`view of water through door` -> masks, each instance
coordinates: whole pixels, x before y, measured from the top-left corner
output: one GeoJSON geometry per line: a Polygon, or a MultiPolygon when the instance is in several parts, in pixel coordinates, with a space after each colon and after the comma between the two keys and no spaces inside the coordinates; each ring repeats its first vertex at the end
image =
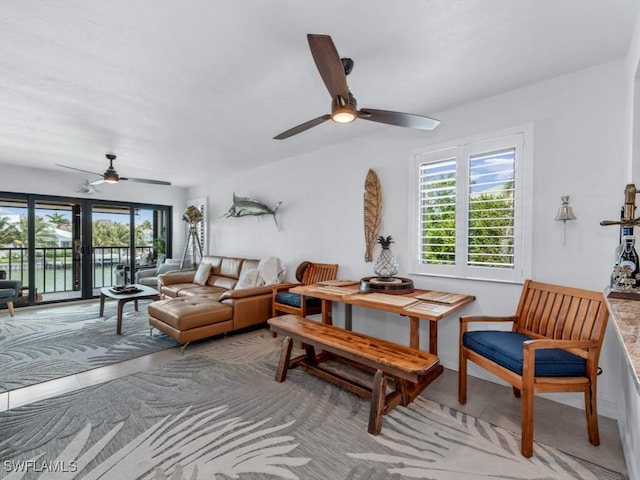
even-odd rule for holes
{"type": "Polygon", "coordinates": [[[171,206],[129,204],[0,192],[0,277],[22,281],[23,286],[17,306],[96,297],[103,287],[134,282],[137,269],[154,267],[158,255],[167,255],[166,238],[171,229],[170,218],[171,206]]]}

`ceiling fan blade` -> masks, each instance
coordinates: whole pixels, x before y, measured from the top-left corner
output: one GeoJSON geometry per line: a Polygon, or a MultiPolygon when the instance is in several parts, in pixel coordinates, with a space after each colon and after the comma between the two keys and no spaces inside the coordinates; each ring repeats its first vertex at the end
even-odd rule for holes
{"type": "Polygon", "coordinates": [[[273,138],[279,140],[288,138],[292,136],[303,132],[328,120],[332,117],[330,116],[332,115],[326,114],[321,116],[294,127],[281,133],[273,138]]]}
{"type": "Polygon", "coordinates": [[[101,180],[96,180],[92,182],[88,183],[88,185],[93,186],[98,185],[106,182],[105,181],[104,179],[99,179],[101,180]]]}
{"type": "Polygon", "coordinates": [[[120,177],[120,180],[126,181],[130,181],[140,183],[144,183],[157,185],[161,185],[170,186],[171,184],[170,182],[157,180],[126,177],[120,177]]]}
{"type": "Polygon", "coordinates": [[[423,116],[413,114],[374,109],[363,108],[358,113],[358,118],[360,118],[380,123],[416,129],[431,130],[437,127],[441,123],[438,120],[423,116]]]}
{"type": "Polygon", "coordinates": [[[59,164],[55,164],[55,165],[60,167],[74,170],[78,171],[95,175],[102,176],[102,174],[97,173],[88,171],[81,169],[73,167],[63,165],[59,164]]]}
{"type": "Polygon", "coordinates": [[[349,94],[344,68],[336,48],[330,36],[326,35],[308,34],[307,37],[311,52],[318,70],[330,94],[332,99],[340,96],[348,102],[349,94]]]}

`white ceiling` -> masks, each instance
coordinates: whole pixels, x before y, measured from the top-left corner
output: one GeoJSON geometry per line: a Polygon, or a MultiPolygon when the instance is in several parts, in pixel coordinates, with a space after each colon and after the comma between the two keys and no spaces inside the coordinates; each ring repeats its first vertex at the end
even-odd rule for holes
{"type": "MultiPolygon", "coordinates": [[[[0,0],[0,163],[61,170],[56,163],[97,172],[105,171],[107,151],[118,155],[115,165],[121,175],[170,181],[181,186],[296,155],[359,135],[399,128],[360,120],[344,127],[328,122],[286,140],[272,140],[273,135],[330,111],[330,98],[310,56],[306,33],[330,34],[341,56],[354,58],[355,68],[347,80],[360,106],[408,112],[429,116],[446,109],[627,55],[640,3],[636,0],[404,0],[400,3],[387,0],[75,0],[0,0]]],[[[84,178],[97,178],[69,170],[69,174],[84,178]]]]}

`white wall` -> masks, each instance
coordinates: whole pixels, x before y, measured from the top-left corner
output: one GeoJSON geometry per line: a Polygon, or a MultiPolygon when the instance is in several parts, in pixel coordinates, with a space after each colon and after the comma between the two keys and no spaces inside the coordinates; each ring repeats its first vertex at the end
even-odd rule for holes
{"type": "MultiPolygon", "coordinates": [[[[32,169],[2,164],[0,168],[0,191],[25,193],[118,201],[166,205],[173,205],[174,243],[174,255],[181,254],[186,236],[185,224],[181,220],[181,216],[186,204],[186,188],[162,186],[123,181],[113,185],[104,184],[97,187],[101,191],[93,195],[78,193],[78,185],[84,182],[84,177],[73,172],[32,169]]],[[[0,158],[0,164],[6,159],[0,158]]]]}
{"type": "MultiPolygon", "coordinates": [[[[521,286],[410,275],[408,242],[408,176],[411,152],[422,147],[527,123],[534,123],[534,134],[533,277],[538,280],[602,290],[608,282],[618,237],[616,227],[599,227],[599,220],[618,218],[626,179],[624,161],[624,61],[603,65],[434,115],[443,122],[434,132],[421,132],[385,126],[376,129],[369,135],[227,178],[191,189],[190,196],[209,195],[211,245],[209,249],[213,254],[259,257],[274,255],[280,257],[288,268],[290,280],[296,267],[301,260],[340,263],[340,278],[358,279],[372,274],[372,263],[364,263],[363,210],[363,186],[367,170],[372,167],[377,173],[383,187],[384,210],[381,234],[393,235],[397,242],[393,248],[401,267],[400,275],[412,277],[417,287],[467,293],[477,295],[477,301],[464,309],[461,314],[513,314],[521,286]],[[277,230],[270,218],[218,218],[231,206],[233,191],[240,195],[253,197],[269,205],[283,201],[278,214],[281,230],[277,230]],[[568,223],[566,245],[560,242],[561,224],[554,221],[562,194],[568,194],[578,219],[568,223]]],[[[354,329],[402,343],[408,343],[409,327],[406,318],[360,309],[354,309],[354,329]]],[[[611,357],[607,340],[601,363],[604,372],[600,379],[600,408],[602,414],[616,417],[617,357],[611,357]]],[[[457,343],[458,325],[457,316],[440,322],[439,353],[444,366],[457,369],[457,343]]],[[[422,348],[428,348],[428,325],[422,321],[420,332],[422,348]]],[[[581,406],[583,397],[563,395],[556,399],[581,406]]],[[[338,323],[342,313],[339,308],[335,316],[338,323]]]]}

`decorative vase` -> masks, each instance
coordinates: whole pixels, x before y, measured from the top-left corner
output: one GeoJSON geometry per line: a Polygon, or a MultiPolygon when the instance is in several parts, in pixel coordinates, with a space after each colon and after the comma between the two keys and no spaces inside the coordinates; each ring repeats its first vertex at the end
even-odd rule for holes
{"type": "Polygon", "coordinates": [[[378,281],[393,281],[395,276],[398,272],[398,264],[393,255],[390,249],[390,245],[393,241],[391,236],[386,237],[380,236],[376,242],[381,245],[382,249],[374,265],[374,271],[378,277],[378,281]]]}

